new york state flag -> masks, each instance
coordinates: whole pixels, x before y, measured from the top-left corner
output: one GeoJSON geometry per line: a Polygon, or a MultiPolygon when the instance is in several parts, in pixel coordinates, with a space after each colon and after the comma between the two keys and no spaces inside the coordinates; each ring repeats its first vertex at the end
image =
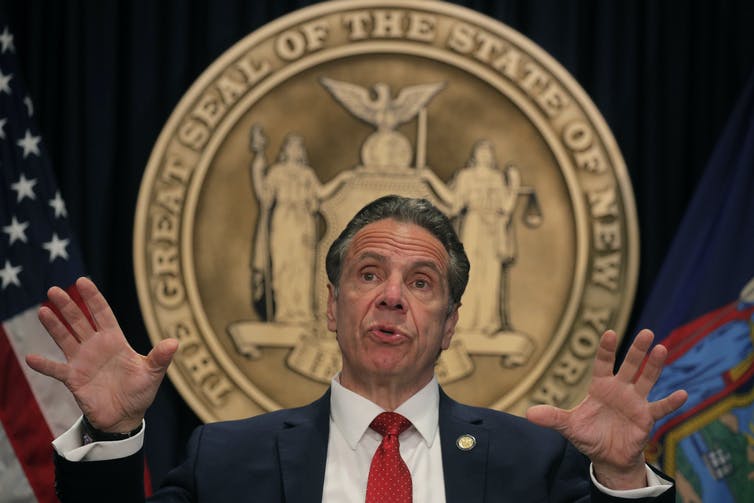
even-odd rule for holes
{"type": "Polygon", "coordinates": [[[641,316],[640,326],[654,329],[657,339],[670,349],[666,366],[649,399],[655,400],[677,389],[686,389],[690,397],[684,407],[655,424],[647,457],[676,479],[678,499],[684,502],[754,502],[754,76],[753,72],[709,161],[641,316]]]}

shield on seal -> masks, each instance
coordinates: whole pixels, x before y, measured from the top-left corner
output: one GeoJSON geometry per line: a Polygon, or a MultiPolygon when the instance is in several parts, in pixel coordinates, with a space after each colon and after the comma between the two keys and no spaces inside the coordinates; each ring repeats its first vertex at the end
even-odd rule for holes
{"type": "MultiPolygon", "coordinates": [[[[240,353],[252,358],[260,358],[264,347],[291,347],[286,363],[291,369],[308,378],[327,383],[341,367],[340,352],[332,334],[327,330],[323,314],[327,306],[325,256],[331,244],[353,215],[370,201],[389,194],[425,198],[446,213],[461,207],[453,190],[446,187],[425,163],[426,105],[445,84],[441,82],[405,87],[393,98],[388,85],[381,83],[374,84],[374,98],[369,90],[351,83],[322,78],[321,82],[349,113],[377,127],[362,143],[360,162],[353,167],[342,171],[324,186],[320,186],[306,160],[303,140],[297,135],[289,135],[281,150],[278,163],[267,169],[264,159],[265,140],[260,125],[254,125],[251,132],[251,146],[257,155],[252,164],[253,178],[262,209],[257,224],[253,263],[261,273],[264,289],[256,282],[251,285],[255,298],[263,297],[265,322],[245,321],[232,323],[227,329],[240,353]],[[316,240],[303,240],[300,244],[315,247],[316,253],[302,256],[288,246],[290,239],[273,254],[269,252],[277,234],[293,234],[294,244],[297,239],[296,232],[313,233],[313,229],[297,228],[304,221],[313,219],[315,211],[323,221],[316,240]],[[416,120],[418,145],[415,152],[407,138],[395,129],[399,124],[416,120]],[[287,269],[300,268],[303,262],[305,271],[299,271],[288,281],[277,281],[276,277],[288,274],[287,269]],[[290,213],[291,217],[277,220],[272,216],[277,212],[290,213]],[[304,291],[296,297],[285,290],[300,290],[304,291]],[[313,282],[305,279],[313,272],[313,282]],[[277,174],[287,170],[289,176],[277,174]],[[313,301],[308,308],[310,292],[313,301]]],[[[474,368],[468,352],[503,356],[506,365],[523,364],[532,352],[530,338],[503,326],[501,321],[487,333],[471,330],[460,330],[450,348],[441,354],[436,371],[441,383],[451,382],[470,374],[474,368]]],[[[506,318],[501,298],[493,298],[496,312],[506,318]]],[[[518,192],[508,195],[515,207],[518,192]]]]}

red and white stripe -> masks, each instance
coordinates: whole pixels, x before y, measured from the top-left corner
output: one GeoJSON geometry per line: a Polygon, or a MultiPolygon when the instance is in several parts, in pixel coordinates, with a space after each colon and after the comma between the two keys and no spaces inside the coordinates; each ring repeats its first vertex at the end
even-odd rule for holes
{"type": "Polygon", "coordinates": [[[60,382],[37,373],[27,366],[24,359],[27,354],[38,354],[59,361],[64,361],[63,354],[38,321],[36,306],[6,320],[0,325],[0,421],[2,428],[0,432],[0,503],[53,503],[58,501],[54,493],[54,476],[52,439],[68,429],[81,414],[71,394],[60,382]]]}

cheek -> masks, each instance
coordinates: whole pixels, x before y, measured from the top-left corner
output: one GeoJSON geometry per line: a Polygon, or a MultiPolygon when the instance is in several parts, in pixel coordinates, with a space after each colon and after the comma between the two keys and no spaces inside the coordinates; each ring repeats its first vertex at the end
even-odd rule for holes
{"type": "Polygon", "coordinates": [[[358,332],[360,324],[365,317],[369,307],[369,302],[365,301],[365,296],[356,293],[352,291],[350,292],[341,291],[334,311],[336,314],[333,323],[337,325],[338,331],[346,331],[350,336],[352,332],[358,332]]]}
{"type": "Polygon", "coordinates": [[[450,320],[446,314],[446,308],[444,305],[440,308],[430,310],[421,316],[415,316],[413,320],[424,344],[427,348],[431,347],[433,351],[437,347],[443,349],[447,349],[453,334],[454,320],[451,316],[450,320]]]}

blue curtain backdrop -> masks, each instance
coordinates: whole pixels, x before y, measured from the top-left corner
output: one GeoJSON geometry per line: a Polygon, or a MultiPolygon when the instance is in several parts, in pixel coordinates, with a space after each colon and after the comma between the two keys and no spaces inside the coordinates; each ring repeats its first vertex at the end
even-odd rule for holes
{"type": "MultiPolygon", "coordinates": [[[[40,124],[88,271],[109,298],[134,346],[143,353],[150,347],[138,306],[132,271],[131,243],[134,209],[139,185],[151,148],[176,103],[205,68],[240,38],[275,18],[313,2],[300,1],[196,0],[82,0],[76,1],[10,0],[0,2],[16,36],[14,41],[40,124]]],[[[754,65],[754,3],[748,1],[566,0],[468,0],[456,2],[488,15],[522,32],[564,65],[586,90],[608,122],[625,157],[637,201],[641,236],[641,268],[633,318],[642,309],[669,245],[719,135],[754,65]]],[[[199,422],[167,380],[148,416],[150,428],[146,447],[154,481],[159,484],[167,469],[179,461],[188,432],[199,422]]]]}

